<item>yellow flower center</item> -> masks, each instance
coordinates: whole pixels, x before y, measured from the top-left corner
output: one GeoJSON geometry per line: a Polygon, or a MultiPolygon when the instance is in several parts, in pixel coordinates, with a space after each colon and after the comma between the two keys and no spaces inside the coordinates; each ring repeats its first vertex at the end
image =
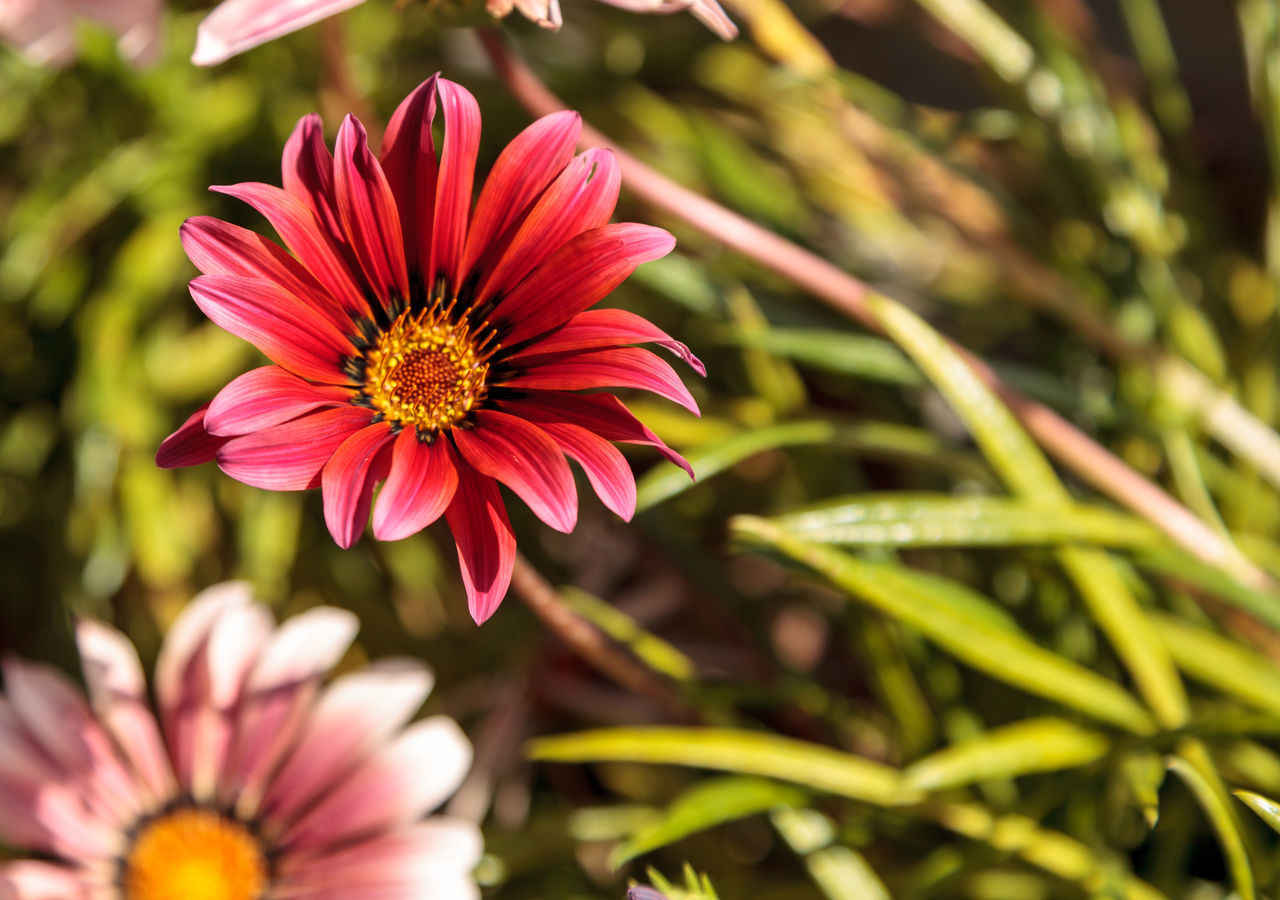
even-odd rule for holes
{"type": "Polygon", "coordinates": [[[123,876],[124,900],[258,900],[268,888],[266,860],[259,842],[244,826],[207,809],[185,808],[167,814],[148,823],[139,833],[127,857],[123,876]]]}
{"type": "Polygon", "coordinates": [[[389,421],[426,430],[445,428],[461,420],[486,396],[487,361],[494,348],[484,350],[484,341],[477,343],[466,323],[452,323],[438,305],[414,315],[402,314],[365,354],[365,393],[373,406],[389,421]]]}

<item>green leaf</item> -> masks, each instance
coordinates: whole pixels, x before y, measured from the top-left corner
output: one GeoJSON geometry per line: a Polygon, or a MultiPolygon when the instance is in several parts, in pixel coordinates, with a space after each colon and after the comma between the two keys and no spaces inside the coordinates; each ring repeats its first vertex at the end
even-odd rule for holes
{"type": "Polygon", "coordinates": [[[889,900],[890,896],[883,883],[863,857],[847,846],[833,845],[834,827],[828,818],[817,810],[782,807],[774,810],[771,819],[776,830],[796,853],[802,856],[812,878],[829,900],[889,900]]]}
{"type": "Polygon", "coordinates": [[[674,646],[644,629],[632,618],[606,602],[578,588],[566,587],[559,590],[560,597],[569,608],[597,626],[607,635],[627,647],[649,667],[677,681],[691,681],[697,675],[694,663],[674,646]]]}
{"type": "Polygon", "coordinates": [[[919,798],[899,791],[897,771],[883,764],[826,747],[764,733],[732,729],[655,727],[602,729],[532,740],[526,749],[531,759],[558,762],[610,761],[670,764],[770,777],[876,805],[892,805],[912,802],[919,798]]]}
{"type": "Polygon", "coordinates": [[[938,591],[935,577],[927,580],[899,566],[869,562],[821,545],[798,541],[760,518],[738,517],[730,525],[739,537],[768,546],[817,571],[848,594],[913,627],[961,661],[1000,680],[1035,694],[1049,698],[1106,722],[1142,734],[1155,730],[1151,716],[1129,693],[1115,683],[1071,661],[1046,650],[1015,630],[995,626],[989,618],[974,614],[974,607],[955,603],[956,592],[938,591]]]}
{"type": "Polygon", "coordinates": [[[1219,841],[1237,893],[1244,900],[1255,900],[1254,880],[1241,835],[1231,811],[1217,791],[1193,765],[1179,756],[1166,757],[1166,767],[1183,779],[1210,821],[1219,841]]]}
{"type": "Polygon", "coordinates": [[[1246,804],[1274,830],[1280,833],[1280,803],[1259,794],[1245,790],[1235,790],[1234,795],[1246,804]]]}
{"type": "Polygon", "coordinates": [[[935,791],[981,781],[1077,767],[1091,763],[1103,757],[1109,749],[1109,742],[1103,735],[1055,718],[1031,718],[997,729],[948,747],[910,765],[902,773],[904,788],[925,791],[935,791]]]}
{"type": "Polygon", "coordinates": [[[1172,578],[1184,581],[1210,592],[1217,597],[1256,616],[1275,628],[1280,628],[1280,595],[1273,591],[1264,591],[1251,588],[1224,574],[1216,568],[1200,562],[1186,555],[1173,552],[1150,551],[1139,554],[1135,561],[1142,567],[1172,578]]]}
{"type": "Polygon", "coordinates": [[[796,806],[805,803],[804,792],[771,780],[742,776],[729,776],[702,781],[674,801],[661,815],[659,820],[639,830],[610,854],[609,863],[614,869],[634,858],[680,840],[690,835],[731,821],[766,812],[780,806],[796,806]]]}
{"type": "Polygon", "coordinates": [[[918,385],[923,381],[918,368],[893,344],[880,338],[816,328],[776,328],[752,333],[735,332],[730,339],[740,345],[762,350],[820,370],[893,384],[918,385]]]}
{"type": "Polygon", "coordinates": [[[1274,662],[1240,643],[1168,615],[1152,614],[1152,620],[1160,636],[1169,649],[1177,665],[1191,677],[1275,715],[1280,715],[1280,672],[1274,662]]]}
{"type": "Polygon", "coordinates": [[[1164,535],[1142,519],[1104,508],[1078,505],[1048,507],[1009,498],[979,495],[961,496],[901,492],[862,494],[827,500],[818,506],[770,519],[773,524],[805,540],[842,545],[905,546],[986,546],[1031,545],[1082,542],[1111,546],[1163,546],[1164,535]]]}

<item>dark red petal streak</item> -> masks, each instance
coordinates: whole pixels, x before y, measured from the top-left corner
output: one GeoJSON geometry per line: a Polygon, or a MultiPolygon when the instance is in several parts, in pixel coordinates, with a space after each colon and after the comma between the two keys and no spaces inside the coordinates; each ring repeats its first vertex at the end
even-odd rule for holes
{"type": "Polygon", "coordinates": [[[477,289],[477,302],[482,303],[487,297],[504,294],[548,256],[578,234],[606,223],[616,204],[620,185],[620,173],[612,152],[606,149],[592,149],[574,159],[543,193],[508,242],[506,250],[492,272],[477,289]]]}
{"type": "Polygon", "coordinates": [[[649,351],[639,348],[621,348],[542,357],[529,357],[521,362],[529,367],[521,374],[502,382],[507,387],[552,390],[571,390],[613,387],[628,387],[648,390],[679,404],[699,415],[698,405],[671,366],[649,351]]]}
{"type": "Polygon", "coordinates": [[[581,132],[581,116],[574,111],[560,111],[538,119],[511,141],[499,156],[485,182],[473,214],[467,238],[460,278],[464,280],[476,265],[496,258],[501,243],[494,244],[511,226],[522,219],[538,196],[569,161],[581,132]]]}
{"type": "Polygon", "coordinates": [[[675,238],[661,229],[634,223],[619,223],[595,228],[578,235],[552,254],[499,303],[489,320],[504,332],[503,343],[510,347],[555,328],[603,299],[640,264],[666,255],[675,245],[675,238]]]}
{"type": "Polygon", "coordinates": [[[205,417],[210,404],[206,403],[192,413],[184,423],[161,443],[156,454],[156,464],[163,468],[176,468],[202,464],[213,460],[219,448],[226,442],[226,438],[210,434],[205,427],[205,417]]]}
{"type": "Polygon", "coordinates": [[[549,391],[534,391],[518,399],[502,401],[502,407],[513,414],[539,424],[551,422],[565,422],[583,427],[608,440],[652,446],[694,478],[693,470],[684,458],[666,445],[658,436],[640,422],[617,397],[609,394],[580,395],[549,391]]]}
{"type": "Polygon", "coordinates": [[[408,298],[409,292],[403,240],[396,203],[381,167],[368,148],[365,130],[355,116],[347,115],[340,129],[336,145],[334,175],[339,217],[348,240],[375,296],[385,302],[393,297],[408,298]]]}
{"type": "Polygon", "coordinates": [[[636,503],[636,487],[633,473],[621,452],[609,442],[581,426],[564,423],[544,423],[539,426],[552,438],[561,449],[581,465],[595,491],[605,506],[628,522],[634,514],[636,503]]]}
{"type": "Polygon", "coordinates": [[[443,275],[456,291],[471,205],[475,166],[481,127],[480,112],[474,97],[461,86],[442,78],[436,82],[445,124],[444,135],[437,180],[432,243],[433,253],[427,279],[428,288],[433,289],[437,277],[443,275]]]}
{"type": "Polygon", "coordinates": [[[352,271],[309,206],[282,189],[262,183],[243,183],[229,186],[213,186],[212,190],[238,198],[251,205],[268,220],[284,242],[308,271],[325,287],[343,309],[353,314],[368,316],[370,311],[356,280],[357,274],[352,271]]]}
{"type": "Polygon", "coordinates": [[[337,448],[350,435],[369,425],[374,412],[349,405],[332,409],[325,409],[258,432],[229,440],[217,451],[218,464],[226,474],[248,485],[273,490],[304,490],[319,486],[321,470],[337,448]]]}
{"type": "Polygon", "coordinates": [[[451,433],[460,452],[470,465],[483,474],[497,479],[512,489],[540,519],[555,529],[566,533],[572,530],[577,517],[577,497],[572,475],[562,453],[553,441],[537,426],[511,415],[493,410],[480,410],[475,414],[475,428],[454,428],[451,433]]]}
{"type": "Polygon", "coordinates": [[[304,267],[275,243],[251,231],[215,218],[202,216],[189,219],[180,227],[180,235],[188,257],[206,275],[235,275],[269,280],[300,299],[318,315],[328,320],[340,331],[349,326],[350,319],[334,301],[332,297],[304,267]]]}
{"type": "Polygon", "coordinates": [[[298,375],[320,382],[341,383],[345,381],[341,368],[344,357],[352,353],[353,349],[346,337],[330,322],[316,313],[302,300],[270,281],[229,275],[205,275],[193,279],[189,287],[192,296],[199,307],[212,321],[229,332],[250,342],[278,364],[298,375]]]}
{"type": "Polygon", "coordinates": [[[408,267],[425,276],[431,257],[432,217],[429,211],[434,210],[437,172],[437,163],[432,134],[432,125],[437,105],[436,88],[437,75],[433,75],[412,92],[396,109],[384,134],[380,156],[380,161],[398,208],[408,267]]]}
{"type": "Polygon", "coordinates": [[[322,489],[325,520],[333,539],[343,550],[351,547],[361,535],[368,520],[374,487],[386,474],[389,463],[388,455],[382,452],[394,436],[390,427],[385,421],[370,425],[351,435],[337,448],[323,468],[322,489]]]}
{"type": "Polygon", "coordinates": [[[319,408],[348,402],[353,394],[352,388],[328,385],[314,385],[276,366],[264,366],[242,374],[224,387],[214,398],[209,407],[205,422],[210,433],[228,436],[243,435],[282,423],[319,408]]]}
{"type": "Polygon", "coordinates": [[[406,428],[399,434],[393,447],[390,473],[378,497],[374,510],[373,533],[378,540],[399,540],[412,535],[436,520],[452,501],[458,481],[457,467],[448,440],[442,437],[427,445],[418,441],[415,428],[406,428]]]}
{"type": "Polygon", "coordinates": [[[308,114],[300,119],[284,148],[282,163],[282,182],[285,190],[308,206],[331,238],[338,239],[342,234],[335,204],[333,173],[334,158],[324,143],[322,124],[317,114],[308,114]]]}
{"type": "Polygon", "coordinates": [[[602,348],[641,343],[657,343],[683,360],[701,375],[705,376],[705,366],[694,356],[686,345],[674,339],[641,316],[621,309],[597,309],[580,313],[564,325],[533,342],[507,358],[512,361],[531,356],[569,351],[602,348]]]}
{"type": "Polygon", "coordinates": [[[497,484],[494,480],[479,474],[462,463],[457,490],[445,514],[457,547],[462,579],[467,593],[470,613],[477,624],[483,624],[497,609],[508,589],[514,564],[516,545],[497,484]]]}

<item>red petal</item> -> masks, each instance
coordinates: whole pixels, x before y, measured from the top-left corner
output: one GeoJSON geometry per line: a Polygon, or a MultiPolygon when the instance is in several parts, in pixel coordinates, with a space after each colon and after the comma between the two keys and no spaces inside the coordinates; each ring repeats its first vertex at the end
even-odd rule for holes
{"type": "Polygon", "coordinates": [[[459,273],[471,204],[475,164],[480,135],[480,112],[474,97],[461,86],[442,78],[437,83],[445,124],[443,144],[436,187],[431,264],[427,274],[428,290],[434,292],[436,279],[441,276],[447,279],[450,291],[457,291],[459,273]]]}
{"type": "Polygon", "coordinates": [[[396,296],[408,302],[409,292],[399,214],[389,186],[380,166],[368,148],[365,130],[358,120],[348,114],[341,127],[337,139],[334,170],[337,207],[343,229],[375,296],[385,303],[396,296]]]}
{"type": "Polygon", "coordinates": [[[499,303],[489,320],[504,332],[503,343],[510,347],[550,330],[602,300],[640,264],[666,255],[675,246],[675,239],[664,230],[634,223],[621,223],[595,228],[578,235],[553,253],[499,303]]]}
{"type": "Polygon", "coordinates": [[[189,285],[190,293],[199,307],[213,322],[229,332],[250,342],[275,362],[298,375],[329,384],[346,382],[342,367],[344,358],[355,352],[349,341],[331,322],[320,316],[306,303],[269,280],[228,275],[206,275],[195,278],[189,285]]]}
{"type": "Polygon", "coordinates": [[[286,245],[304,266],[329,292],[343,309],[356,316],[367,316],[371,312],[358,285],[357,275],[327,233],[323,225],[309,207],[288,192],[270,185],[258,183],[242,183],[228,186],[213,186],[212,190],[238,198],[251,205],[268,220],[286,245]]]}
{"type": "Polygon", "coordinates": [[[685,344],[675,340],[644,318],[633,313],[619,309],[598,309],[580,313],[564,325],[531,343],[507,358],[512,361],[535,355],[652,342],[664,347],[686,362],[701,375],[706,376],[705,366],[693,355],[685,344]]]}
{"type": "Polygon", "coordinates": [[[345,404],[353,396],[350,388],[326,385],[314,385],[276,366],[265,366],[245,373],[226,385],[213,399],[206,417],[206,426],[211,433],[229,436],[243,435],[279,424],[321,407],[345,404]]]}
{"type": "Polygon", "coordinates": [[[462,463],[457,491],[445,514],[457,546],[462,579],[467,593],[470,613],[477,624],[483,624],[497,609],[508,589],[514,564],[516,545],[496,482],[475,472],[462,463]]]}
{"type": "Polygon", "coordinates": [[[593,488],[605,506],[628,522],[634,514],[636,503],[636,488],[634,476],[625,458],[612,444],[585,428],[567,423],[544,423],[539,426],[557,443],[562,450],[580,463],[593,488]]]}
{"type": "Polygon", "coordinates": [[[503,401],[502,406],[518,416],[541,425],[550,422],[563,422],[578,425],[608,440],[652,446],[694,478],[693,470],[684,458],[666,445],[661,439],[632,415],[618,398],[610,394],[584,395],[545,391],[534,391],[516,400],[503,401]]]}
{"type": "Polygon", "coordinates": [[[480,410],[475,414],[476,428],[452,429],[455,443],[468,463],[480,472],[504,483],[520,496],[535,514],[552,528],[567,533],[573,529],[577,513],[577,498],[573,477],[561,452],[550,438],[538,427],[518,417],[492,410],[480,410]]]}
{"type": "Polygon", "coordinates": [[[340,240],[342,233],[336,209],[333,173],[334,164],[333,157],[324,142],[322,124],[319,115],[309,114],[300,119],[284,148],[282,163],[283,188],[311,209],[331,239],[340,240]]]}
{"type": "Polygon", "coordinates": [[[431,260],[432,215],[435,205],[437,164],[431,128],[436,110],[436,87],[437,75],[433,75],[419,86],[399,105],[385,131],[380,156],[381,165],[398,208],[408,267],[424,277],[431,260]]]}
{"type": "Polygon", "coordinates": [[[230,476],[248,485],[274,490],[303,490],[318,486],[322,469],[341,443],[353,433],[370,424],[374,411],[351,406],[319,411],[285,423],[227,441],[219,450],[217,456],[219,466],[230,476]]]}
{"type": "Polygon", "coordinates": [[[205,417],[210,404],[206,403],[192,413],[184,423],[161,443],[156,454],[156,464],[163,468],[176,468],[202,464],[213,460],[219,448],[226,442],[226,438],[210,434],[205,427],[205,417]]]}
{"type": "Polygon", "coordinates": [[[338,331],[345,331],[350,325],[350,317],[333,301],[332,297],[301,264],[273,242],[251,231],[213,217],[201,216],[188,219],[179,230],[188,258],[206,275],[235,275],[269,280],[300,299],[316,313],[329,321],[338,331]]]}
{"type": "Polygon", "coordinates": [[[532,204],[570,159],[581,132],[581,116],[574,111],[561,111],[539,118],[511,141],[499,156],[486,180],[475,209],[467,238],[460,278],[464,280],[478,263],[491,263],[496,257],[494,244],[509,228],[523,219],[532,204]]]}
{"type": "Polygon", "coordinates": [[[399,434],[393,449],[390,473],[380,493],[374,510],[373,533],[378,540],[400,540],[413,534],[435,521],[445,510],[453,498],[458,480],[457,467],[447,440],[441,438],[427,444],[418,441],[415,428],[407,428],[399,434]]]}
{"type": "Polygon", "coordinates": [[[322,485],[324,512],[327,526],[336,543],[345,550],[351,547],[359,537],[368,521],[374,487],[386,475],[389,462],[387,454],[380,452],[393,437],[390,426],[383,421],[368,426],[349,436],[337,449],[323,468],[322,485]]]}
{"type": "Polygon", "coordinates": [[[614,387],[631,387],[650,391],[678,403],[698,415],[698,405],[671,366],[649,351],[639,348],[619,348],[545,357],[529,357],[521,362],[528,367],[522,374],[501,383],[508,387],[565,390],[614,387]]]}

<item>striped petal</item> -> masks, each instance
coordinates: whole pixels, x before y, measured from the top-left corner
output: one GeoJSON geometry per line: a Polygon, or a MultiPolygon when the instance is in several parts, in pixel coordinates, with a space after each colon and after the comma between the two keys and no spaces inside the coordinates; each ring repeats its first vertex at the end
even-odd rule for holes
{"type": "Polygon", "coordinates": [[[297,30],[360,4],[364,0],[224,0],[201,23],[198,29],[196,48],[190,60],[196,65],[209,66],[218,64],[233,56],[266,42],[297,30]]]}
{"type": "Polygon", "coordinates": [[[218,465],[228,475],[246,484],[272,490],[305,490],[319,486],[322,469],[339,446],[352,434],[369,425],[374,415],[371,410],[348,406],[318,411],[291,421],[227,441],[218,452],[218,465]]]}
{"type": "Polygon", "coordinates": [[[445,124],[436,190],[432,238],[432,256],[427,275],[427,289],[433,292],[437,277],[444,277],[453,291],[458,289],[458,280],[472,199],[473,180],[481,126],[479,108],[473,96],[461,86],[442,78],[436,82],[445,124]]]}
{"type": "Polygon", "coordinates": [[[459,472],[459,483],[453,499],[445,514],[457,547],[462,579],[467,593],[470,613],[477,624],[483,624],[497,609],[508,589],[514,564],[516,544],[496,482],[467,467],[459,472]]]}
{"type": "Polygon", "coordinates": [[[338,213],[344,232],[375,297],[387,305],[395,298],[407,300],[409,291],[399,213],[382,169],[368,148],[365,130],[358,120],[349,114],[344,120],[338,135],[335,155],[334,178],[338,213]]]}
{"type": "Polygon", "coordinates": [[[432,217],[425,212],[435,208],[437,163],[432,131],[437,102],[437,76],[433,75],[412,92],[397,108],[388,125],[382,143],[380,162],[397,205],[405,248],[407,267],[424,278],[431,259],[432,235],[432,217]]]}
{"type": "Polygon", "coordinates": [[[533,355],[579,350],[616,347],[630,344],[655,343],[668,350],[688,364],[701,375],[706,376],[705,366],[694,356],[686,345],[674,339],[644,318],[622,309],[593,309],[579,314],[561,327],[530,343],[508,357],[512,361],[533,355]]]}
{"type": "Polygon", "coordinates": [[[551,330],[603,299],[642,263],[665,256],[675,246],[675,239],[662,229],[632,223],[603,225],[578,235],[549,256],[499,303],[489,319],[503,334],[504,342],[509,348],[551,330]]]}
{"type": "Polygon", "coordinates": [[[380,422],[368,426],[349,436],[335,451],[323,469],[322,488],[326,523],[336,543],[344,549],[351,547],[363,532],[368,520],[375,485],[387,474],[390,458],[381,452],[394,436],[388,423],[380,422]]]}
{"type": "Polygon", "coordinates": [[[634,476],[629,465],[621,452],[608,441],[585,428],[565,423],[544,423],[539,426],[561,449],[581,465],[593,488],[605,506],[628,522],[634,515],[637,495],[634,476]]]}
{"type": "Polygon", "coordinates": [[[379,540],[401,540],[419,531],[439,518],[452,500],[458,481],[457,468],[447,439],[439,438],[428,445],[419,441],[414,428],[407,428],[400,433],[393,448],[390,472],[377,500],[373,520],[373,534],[379,540]]]}
{"type": "Polygon", "coordinates": [[[163,468],[175,468],[197,465],[212,461],[227,438],[210,434],[205,427],[205,417],[211,404],[206,403],[192,413],[182,425],[162,442],[157,450],[155,461],[157,465],[163,468]]]}
{"type": "Polygon", "coordinates": [[[351,399],[351,388],[329,385],[314,385],[277,366],[263,366],[241,375],[228,384],[214,397],[205,416],[205,427],[213,434],[229,436],[244,435],[283,423],[319,408],[343,404],[351,399]]]}
{"type": "Polygon", "coordinates": [[[504,386],[531,389],[573,390],[612,387],[627,387],[648,390],[685,407],[695,414],[699,414],[697,403],[669,364],[649,351],[639,348],[621,348],[546,356],[530,357],[522,361],[526,368],[524,372],[503,382],[504,386]]]}
{"type": "Polygon", "coordinates": [[[577,518],[577,497],[572,475],[560,449],[541,429],[527,421],[495,410],[479,410],[475,416],[476,428],[454,429],[451,433],[461,454],[476,470],[505,484],[519,496],[541,520],[553,528],[566,533],[572,530],[577,518]]]}

